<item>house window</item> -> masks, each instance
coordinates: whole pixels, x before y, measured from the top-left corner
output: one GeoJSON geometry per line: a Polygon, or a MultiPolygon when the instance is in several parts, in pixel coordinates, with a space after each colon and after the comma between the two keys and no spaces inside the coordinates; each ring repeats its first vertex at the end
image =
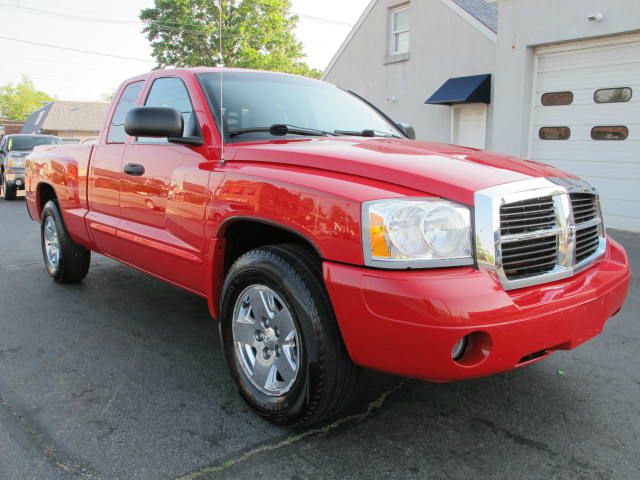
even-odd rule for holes
{"type": "Polygon", "coordinates": [[[629,132],[628,128],[625,126],[594,126],[591,131],[591,138],[594,140],[623,140],[627,139],[629,132]]]}
{"type": "Polygon", "coordinates": [[[543,140],[565,140],[569,139],[571,133],[569,127],[563,127],[543,127],[539,129],[539,138],[543,140]]]}
{"type": "Polygon", "coordinates": [[[632,89],[628,87],[621,88],[609,88],[596,90],[594,94],[594,101],[597,103],[614,103],[627,102],[631,100],[632,94],[632,89]]]}
{"type": "Polygon", "coordinates": [[[550,106],[569,105],[573,103],[573,99],[574,97],[572,91],[567,91],[563,92],[552,92],[543,94],[541,98],[541,102],[543,106],[550,106]]]}
{"type": "Polygon", "coordinates": [[[390,39],[389,54],[392,56],[405,54],[409,52],[410,37],[409,18],[409,5],[402,5],[404,6],[394,8],[390,10],[390,39]]]}

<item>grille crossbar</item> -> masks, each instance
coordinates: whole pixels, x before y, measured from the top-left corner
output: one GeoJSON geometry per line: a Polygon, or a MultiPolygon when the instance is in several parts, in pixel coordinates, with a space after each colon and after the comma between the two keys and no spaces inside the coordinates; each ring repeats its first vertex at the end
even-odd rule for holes
{"type": "Polygon", "coordinates": [[[529,199],[504,205],[500,208],[500,233],[503,240],[502,251],[502,263],[505,274],[510,280],[542,274],[554,270],[558,254],[558,237],[551,232],[548,236],[531,240],[519,234],[530,232],[541,232],[558,227],[553,199],[549,196],[529,199]]]}

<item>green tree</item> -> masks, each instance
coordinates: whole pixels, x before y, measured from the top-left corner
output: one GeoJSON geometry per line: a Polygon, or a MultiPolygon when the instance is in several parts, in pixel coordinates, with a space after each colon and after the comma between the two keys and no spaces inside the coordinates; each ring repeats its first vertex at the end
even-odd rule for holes
{"type": "Polygon", "coordinates": [[[103,92],[100,96],[100,101],[104,102],[111,103],[116,92],[116,90],[114,89],[110,89],[110,90],[103,92]]]}
{"type": "Polygon", "coordinates": [[[0,87],[0,118],[11,120],[24,120],[34,111],[40,108],[47,102],[55,100],[46,93],[38,90],[30,79],[26,75],[21,75],[21,80],[16,84],[10,83],[0,87]]]}
{"type": "Polygon", "coordinates": [[[302,45],[296,38],[293,32],[298,20],[297,16],[291,14],[291,0],[155,0],[155,6],[141,11],[140,18],[145,24],[143,31],[150,42],[159,69],[169,66],[182,67],[223,65],[227,67],[250,68],[278,71],[316,77],[322,75],[319,70],[309,68],[305,62],[302,45]],[[222,57],[220,53],[220,6],[222,10],[222,57]]]}

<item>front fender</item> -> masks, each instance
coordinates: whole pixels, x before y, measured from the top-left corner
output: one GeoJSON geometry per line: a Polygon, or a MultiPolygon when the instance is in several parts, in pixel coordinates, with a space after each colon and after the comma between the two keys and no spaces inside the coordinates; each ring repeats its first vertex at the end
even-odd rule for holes
{"type": "Polygon", "coordinates": [[[304,238],[315,247],[321,258],[337,262],[358,265],[364,264],[361,235],[361,205],[363,201],[385,198],[392,198],[425,194],[410,189],[360,177],[321,170],[280,165],[230,161],[218,173],[221,178],[211,193],[212,197],[207,213],[207,231],[214,237],[219,237],[223,234],[225,226],[235,219],[241,218],[259,221],[286,229],[304,238]]]}

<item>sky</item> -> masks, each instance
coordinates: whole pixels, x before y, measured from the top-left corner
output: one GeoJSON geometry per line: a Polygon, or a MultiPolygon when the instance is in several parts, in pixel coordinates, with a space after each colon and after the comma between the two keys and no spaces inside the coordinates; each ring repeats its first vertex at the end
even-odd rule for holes
{"type": "MultiPolygon", "coordinates": [[[[21,73],[27,75],[39,89],[61,100],[100,100],[103,95],[112,91],[126,78],[148,71],[155,65],[148,42],[141,32],[142,26],[138,19],[139,10],[154,5],[152,0],[0,0],[0,85],[19,81],[21,73]],[[78,50],[98,52],[111,56],[84,53],[78,50]],[[66,48],[51,48],[42,44],[48,44],[66,48]],[[23,40],[31,43],[19,42],[11,39],[23,40]]],[[[309,66],[324,70],[370,0],[292,0],[292,9],[300,18],[295,35],[303,44],[309,66]]]]}

